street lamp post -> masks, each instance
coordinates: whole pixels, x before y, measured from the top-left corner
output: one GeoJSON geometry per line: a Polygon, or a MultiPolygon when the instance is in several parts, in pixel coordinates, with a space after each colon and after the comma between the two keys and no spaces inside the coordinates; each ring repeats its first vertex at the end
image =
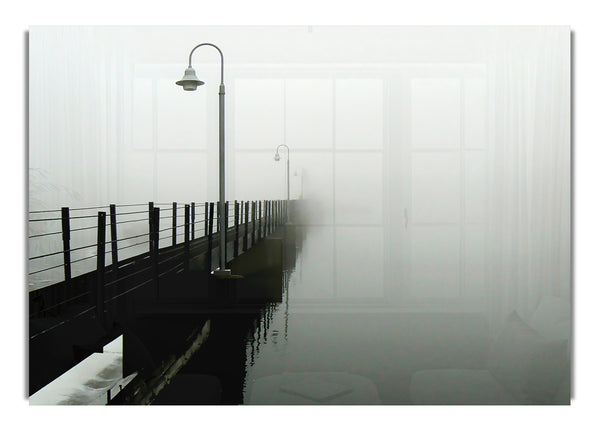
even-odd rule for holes
{"type": "Polygon", "coordinates": [[[286,200],[287,198],[286,209],[286,222],[289,222],[289,210],[290,188],[289,165],[289,148],[286,144],[281,144],[277,146],[276,151],[274,158],[275,162],[280,160],[279,149],[281,147],[285,147],[287,151],[286,170],[286,185],[287,195],[286,200]]]}
{"type": "Polygon", "coordinates": [[[215,45],[211,43],[203,43],[194,47],[190,52],[188,66],[185,71],[182,79],[176,82],[176,84],[182,86],[185,91],[195,91],[197,87],[203,85],[203,81],[199,80],[194,69],[192,67],[192,55],[196,49],[202,46],[210,46],[216,49],[220,53],[221,73],[221,79],[219,89],[219,191],[218,214],[219,246],[219,268],[212,273],[218,277],[224,277],[231,276],[231,270],[226,268],[226,263],[225,252],[226,248],[225,215],[225,143],[224,139],[225,127],[224,123],[225,105],[224,101],[225,95],[225,88],[223,80],[223,55],[220,49],[215,45]]]}

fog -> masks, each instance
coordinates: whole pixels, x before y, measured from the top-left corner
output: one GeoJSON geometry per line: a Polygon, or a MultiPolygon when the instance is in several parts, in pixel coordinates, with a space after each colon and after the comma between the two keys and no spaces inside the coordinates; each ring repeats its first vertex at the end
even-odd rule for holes
{"type": "MultiPolygon", "coordinates": [[[[527,322],[545,296],[571,301],[570,33],[567,27],[135,27],[33,27],[29,34],[29,211],[128,204],[205,202],[218,200],[218,113],[219,55],[212,47],[201,47],[191,61],[204,85],[194,92],[184,92],[174,82],[182,77],[191,48],[204,41],[216,44],[224,53],[227,200],[286,199],[286,150],[274,161],[275,149],[280,143],[289,146],[290,198],[301,202],[297,220],[306,238],[296,266],[289,300],[290,312],[300,315],[323,309],[329,313],[324,320],[301,320],[292,329],[300,340],[314,331],[335,331],[337,313],[364,316],[374,312],[393,313],[391,320],[365,320],[358,338],[365,343],[371,333],[383,330],[395,340],[439,335],[442,346],[469,346],[454,355],[447,350],[421,352],[422,368],[468,368],[476,365],[469,349],[483,353],[514,310],[527,322]],[[411,313],[434,316],[425,323],[403,317],[411,313]],[[467,333],[480,326],[486,330],[469,339],[467,333]],[[456,322],[455,331],[441,331],[456,322]]],[[[30,239],[30,255],[61,248],[59,243],[30,239]]],[[[402,355],[400,345],[381,339],[374,348],[387,346],[392,359],[402,355]]],[[[60,221],[30,225],[30,234],[60,228],[60,221]]],[[[144,223],[124,229],[123,236],[144,233],[144,223]]],[[[84,243],[94,238],[94,231],[72,240],[84,243]]],[[[416,362],[404,371],[416,371],[416,362]]],[[[83,264],[75,272],[90,270],[83,264]]]]}

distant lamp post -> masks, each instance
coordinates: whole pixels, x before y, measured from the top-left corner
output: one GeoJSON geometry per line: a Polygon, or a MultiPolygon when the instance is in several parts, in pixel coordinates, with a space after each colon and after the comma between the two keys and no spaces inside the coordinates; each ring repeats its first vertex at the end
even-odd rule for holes
{"type": "Polygon", "coordinates": [[[286,197],[287,201],[286,218],[286,221],[289,222],[289,209],[290,191],[290,187],[289,164],[289,148],[286,144],[281,144],[277,146],[276,151],[274,158],[275,161],[279,161],[281,158],[279,154],[280,147],[284,147],[287,151],[286,170],[286,187],[287,193],[286,197]]]}
{"type": "Polygon", "coordinates": [[[223,55],[220,49],[216,45],[209,43],[203,43],[194,47],[189,54],[189,62],[182,79],[176,82],[176,84],[182,86],[185,91],[195,91],[197,87],[203,85],[203,81],[199,80],[194,69],[192,67],[192,55],[196,49],[202,46],[210,46],[216,49],[220,53],[221,67],[221,79],[219,89],[219,190],[218,215],[219,245],[219,268],[212,273],[218,277],[226,277],[231,276],[231,270],[226,268],[226,260],[225,256],[226,246],[225,217],[225,147],[224,134],[225,130],[224,119],[224,106],[225,88],[223,80],[223,55]]]}

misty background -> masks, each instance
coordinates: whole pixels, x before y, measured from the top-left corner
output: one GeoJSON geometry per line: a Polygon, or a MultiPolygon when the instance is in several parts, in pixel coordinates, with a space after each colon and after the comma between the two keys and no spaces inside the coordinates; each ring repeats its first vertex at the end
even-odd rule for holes
{"type": "MultiPolygon", "coordinates": [[[[272,160],[278,144],[289,145],[291,199],[304,199],[308,209],[302,223],[311,227],[305,255],[314,265],[310,287],[296,294],[305,299],[344,298],[351,300],[376,299],[412,304],[494,310],[499,318],[514,308],[527,314],[543,294],[570,296],[570,219],[569,32],[567,27],[220,27],[32,27],[29,36],[29,210],[156,202],[202,202],[218,198],[218,86],[220,70],[218,52],[207,46],[196,51],[191,62],[206,85],[187,93],[173,83],[183,75],[191,48],[202,42],[216,43],[225,55],[227,200],[285,199],[285,149],[280,162],[272,160]]],[[[42,246],[30,240],[30,253],[42,246]]]]}
{"type": "MultiPolygon", "coordinates": [[[[497,332],[513,309],[527,319],[545,295],[571,300],[570,30],[566,27],[297,27],[32,27],[29,33],[29,211],[81,207],[157,203],[167,211],[173,201],[180,204],[218,200],[218,89],[220,69],[218,52],[208,46],[197,49],[191,63],[206,85],[187,93],[174,83],[183,75],[191,48],[202,42],[215,43],[224,53],[227,200],[285,199],[285,149],[278,163],[273,158],[278,144],[290,147],[290,199],[301,199],[305,239],[289,289],[290,336],[296,340],[282,370],[306,368],[312,359],[337,357],[335,351],[353,355],[355,343],[335,343],[353,336],[369,349],[397,360],[412,349],[417,353],[404,361],[403,379],[420,366],[473,366],[474,353],[497,332]],[[311,357],[309,339],[319,333],[327,354],[311,357]],[[348,324],[336,320],[337,312],[352,314],[356,332],[348,336],[348,324]],[[435,356],[423,346],[441,341],[451,348],[435,356]],[[426,320],[403,320],[402,312],[431,313],[426,320]],[[401,312],[390,319],[379,321],[368,312],[401,312]],[[490,334],[477,332],[481,322],[471,316],[483,316],[490,334]],[[439,313],[455,313],[459,320],[449,324],[439,313]]],[[[352,369],[374,379],[384,400],[392,399],[397,388],[385,386],[388,376],[378,360],[359,355],[365,362],[352,369]]],[[[60,236],[54,240],[29,238],[29,256],[60,250],[60,236]]],[[[62,269],[30,279],[30,290],[62,280],[62,269]]],[[[60,230],[60,221],[29,223],[30,234],[60,230]]],[[[250,374],[259,378],[278,368],[271,362],[257,363],[250,374]]],[[[72,238],[72,248],[95,241],[94,229],[72,238]]],[[[144,222],[120,228],[120,237],[147,232],[144,222]]],[[[94,259],[73,266],[73,276],[94,269],[94,259]]],[[[123,258],[145,251],[146,245],[121,252],[123,258]]],[[[331,368],[322,361],[315,369],[331,368]]]]}

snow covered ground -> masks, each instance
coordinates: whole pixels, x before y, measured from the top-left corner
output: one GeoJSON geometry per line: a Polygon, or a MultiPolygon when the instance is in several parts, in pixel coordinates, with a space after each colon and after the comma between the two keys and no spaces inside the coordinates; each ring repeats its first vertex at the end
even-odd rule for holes
{"type": "Polygon", "coordinates": [[[110,397],[114,397],[120,390],[134,378],[135,374],[123,378],[123,337],[121,336],[104,346],[102,353],[95,353],[90,356],[62,375],[29,397],[29,405],[101,405],[106,404],[110,397]]]}

